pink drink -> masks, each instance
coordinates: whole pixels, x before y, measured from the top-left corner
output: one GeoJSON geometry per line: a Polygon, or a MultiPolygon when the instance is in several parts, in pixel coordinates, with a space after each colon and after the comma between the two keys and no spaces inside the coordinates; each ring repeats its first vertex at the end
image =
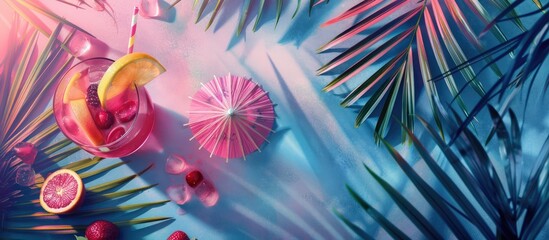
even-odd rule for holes
{"type": "Polygon", "coordinates": [[[90,85],[98,84],[105,72],[114,61],[104,58],[94,58],[86,60],[75,65],[64,75],[55,92],[53,108],[55,117],[59,127],[64,135],[88,152],[101,157],[123,157],[131,154],[141,147],[148,137],[154,124],[154,110],[153,105],[144,87],[131,87],[120,94],[108,100],[103,108],[87,98],[90,85]]]}

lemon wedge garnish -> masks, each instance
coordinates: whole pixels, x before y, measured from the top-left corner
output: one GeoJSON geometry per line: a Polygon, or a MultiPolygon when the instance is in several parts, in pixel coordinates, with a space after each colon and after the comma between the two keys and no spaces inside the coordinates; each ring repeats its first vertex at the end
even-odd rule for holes
{"type": "Polygon", "coordinates": [[[106,71],[99,83],[97,93],[102,107],[105,107],[105,103],[110,99],[122,93],[128,89],[134,84],[137,86],[141,86],[146,84],[162,73],[166,71],[164,67],[153,57],[145,53],[131,53],[126,55],[125,55],[114,62],[106,71]]]}
{"type": "Polygon", "coordinates": [[[73,100],[68,103],[75,119],[75,122],[80,130],[84,133],[84,135],[89,141],[92,145],[97,146],[102,145],[104,142],[103,136],[99,129],[98,129],[88,108],[85,99],[76,99],[78,100],[73,100]]]}
{"type": "Polygon", "coordinates": [[[70,79],[63,96],[63,103],[67,103],[72,100],[82,99],[86,97],[85,93],[84,92],[80,87],[78,83],[78,81],[81,77],[81,73],[77,72],[70,79]]]}

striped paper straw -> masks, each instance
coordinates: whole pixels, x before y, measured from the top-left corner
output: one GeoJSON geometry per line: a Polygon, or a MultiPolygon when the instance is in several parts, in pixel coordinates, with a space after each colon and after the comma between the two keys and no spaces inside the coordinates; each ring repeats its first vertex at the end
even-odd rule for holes
{"type": "Polygon", "coordinates": [[[131,25],[131,29],[129,41],[128,46],[128,54],[133,52],[135,38],[136,28],[137,15],[139,11],[139,8],[136,6],[135,5],[132,17],[131,25]]]}

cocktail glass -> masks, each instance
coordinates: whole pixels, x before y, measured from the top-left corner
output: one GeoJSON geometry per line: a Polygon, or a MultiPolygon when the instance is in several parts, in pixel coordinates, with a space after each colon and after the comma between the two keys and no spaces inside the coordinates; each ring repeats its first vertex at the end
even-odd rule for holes
{"type": "Polygon", "coordinates": [[[53,109],[56,121],[63,134],[86,151],[96,156],[110,158],[127,156],[135,152],[144,144],[151,132],[155,121],[153,105],[144,87],[134,85],[106,102],[105,107],[91,105],[86,99],[89,86],[93,84],[98,84],[105,72],[114,61],[106,58],[92,58],[81,62],[73,66],[62,78],[56,90],[53,101],[53,109]],[[98,115],[100,111],[109,112],[114,121],[107,127],[100,125],[98,115]]]}

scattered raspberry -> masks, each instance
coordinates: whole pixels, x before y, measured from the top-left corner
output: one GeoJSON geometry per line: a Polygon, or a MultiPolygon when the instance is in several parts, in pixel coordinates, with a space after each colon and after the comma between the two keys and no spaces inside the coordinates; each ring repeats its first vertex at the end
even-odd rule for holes
{"type": "Polygon", "coordinates": [[[190,240],[188,236],[185,232],[179,230],[174,232],[166,239],[169,240],[190,240]]]}
{"type": "Polygon", "coordinates": [[[194,188],[203,181],[203,176],[200,171],[196,170],[194,170],[186,175],[185,179],[186,179],[187,184],[193,188],[194,188]]]}
{"type": "Polygon", "coordinates": [[[86,230],[85,235],[88,240],[116,240],[118,239],[120,234],[119,230],[117,226],[111,222],[103,220],[99,220],[92,223],[88,226],[86,230]]]}
{"type": "Polygon", "coordinates": [[[101,109],[99,112],[97,112],[95,119],[94,118],[96,124],[99,129],[107,129],[111,127],[114,122],[114,117],[112,113],[101,109]]]}
{"type": "Polygon", "coordinates": [[[96,84],[92,84],[87,88],[86,102],[89,106],[98,107],[100,106],[100,103],[97,92],[98,85],[96,84]]]}

